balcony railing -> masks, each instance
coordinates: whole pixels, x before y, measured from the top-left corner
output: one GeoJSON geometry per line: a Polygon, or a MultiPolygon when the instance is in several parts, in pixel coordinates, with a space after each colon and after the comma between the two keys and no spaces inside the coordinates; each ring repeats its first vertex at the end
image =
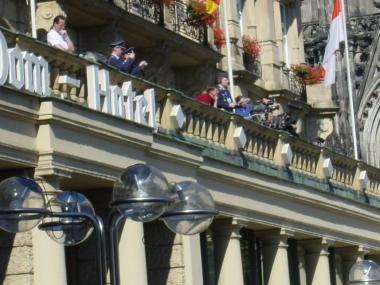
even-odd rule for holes
{"type": "Polygon", "coordinates": [[[253,74],[259,78],[262,76],[261,62],[258,60],[253,60],[251,56],[250,56],[245,53],[243,53],[243,61],[245,69],[253,74]]]}
{"type": "Polygon", "coordinates": [[[126,3],[125,7],[127,11],[144,19],[153,23],[157,24],[161,24],[163,20],[163,8],[159,1],[153,0],[122,0],[126,3]]]}
{"type": "MultiPolygon", "coordinates": [[[[148,90],[154,90],[155,98],[155,113],[150,117],[157,125],[158,131],[179,140],[187,141],[205,148],[204,154],[227,163],[231,163],[278,179],[286,179],[290,182],[303,184],[323,190],[336,189],[338,194],[342,192],[357,193],[351,197],[364,197],[363,189],[366,189],[368,194],[380,196],[380,173],[378,169],[321,147],[313,145],[297,137],[292,136],[286,133],[268,128],[235,115],[201,104],[175,90],[169,90],[146,81],[124,74],[109,66],[96,64],[72,54],[55,49],[26,36],[3,30],[9,49],[16,45],[21,50],[42,57],[48,62],[50,73],[50,86],[52,93],[48,96],[57,97],[85,107],[89,105],[89,87],[87,82],[89,66],[98,68],[108,74],[114,88],[122,86],[130,81],[136,94],[144,94],[148,90]],[[179,123],[185,118],[184,125],[179,123]]],[[[125,105],[129,97],[120,97],[125,105]]],[[[18,92],[24,92],[15,88],[11,87],[18,92]]],[[[46,96],[43,100],[49,100],[46,96]]]]}
{"type": "Polygon", "coordinates": [[[284,78],[285,84],[285,85],[291,91],[302,98],[306,99],[306,87],[305,83],[304,83],[297,79],[297,78],[292,70],[288,68],[284,67],[283,69],[283,73],[285,76],[285,80],[284,78]]]}
{"type": "Polygon", "coordinates": [[[168,14],[168,19],[170,19],[170,25],[173,31],[185,36],[189,37],[207,46],[207,29],[205,25],[195,26],[188,24],[187,20],[188,16],[187,9],[187,4],[182,1],[176,0],[169,6],[167,10],[169,15],[168,14]]]}
{"type": "Polygon", "coordinates": [[[187,20],[188,16],[187,11],[187,5],[184,1],[178,0],[174,0],[168,7],[164,5],[163,6],[159,0],[122,0],[123,5],[120,5],[120,3],[114,2],[116,5],[132,14],[136,15],[148,21],[161,26],[199,43],[204,45],[208,45],[207,34],[207,28],[205,25],[195,26],[189,24],[187,20]]]}

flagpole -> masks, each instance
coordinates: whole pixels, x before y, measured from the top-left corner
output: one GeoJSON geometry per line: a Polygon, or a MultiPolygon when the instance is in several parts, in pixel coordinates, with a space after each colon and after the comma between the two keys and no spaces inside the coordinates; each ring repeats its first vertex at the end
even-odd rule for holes
{"type": "Polygon", "coordinates": [[[30,0],[30,8],[31,24],[32,36],[33,38],[37,38],[36,21],[36,4],[35,0],[30,0]]]}
{"type": "Polygon", "coordinates": [[[230,84],[230,93],[233,101],[235,102],[234,89],[233,69],[232,62],[231,49],[231,45],[229,31],[227,15],[227,4],[228,0],[222,2],[223,10],[224,25],[225,31],[226,44],[227,54],[228,75],[228,76],[230,84]]]}
{"type": "Polygon", "coordinates": [[[346,65],[347,73],[348,88],[349,100],[350,118],[351,120],[351,127],[353,143],[354,153],[354,157],[357,161],[359,159],[358,154],[358,150],[356,132],[356,128],[355,117],[354,108],[353,95],[352,90],[353,92],[352,84],[350,68],[349,51],[347,34],[346,23],[345,4],[345,0],[339,0],[341,1],[343,22],[344,32],[345,54],[346,65]]]}

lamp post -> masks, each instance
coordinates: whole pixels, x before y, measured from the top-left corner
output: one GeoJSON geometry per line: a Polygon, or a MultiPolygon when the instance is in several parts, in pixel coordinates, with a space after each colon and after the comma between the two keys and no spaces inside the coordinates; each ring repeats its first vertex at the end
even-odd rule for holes
{"type": "Polygon", "coordinates": [[[106,279],[107,270],[106,259],[106,249],[104,231],[104,227],[102,219],[96,215],[92,205],[88,199],[82,194],[75,192],[61,192],[56,195],[48,202],[47,207],[50,210],[48,214],[37,228],[46,232],[48,236],[56,242],[68,246],[72,246],[77,245],[87,240],[93,231],[95,232],[96,242],[96,255],[98,282],[101,285],[106,285],[106,279]]]}
{"type": "Polygon", "coordinates": [[[360,260],[354,264],[350,270],[349,275],[349,280],[348,284],[363,285],[380,285],[380,267],[374,261],[370,260],[360,260]]]}
{"type": "Polygon", "coordinates": [[[83,242],[90,236],[92,231],[95,230],[96,237],[98,285],[106,285],[106,267],[105,246],[104,229],[102,220],[96,215],[91,204],[86,197],[79,193],[71,192],[61,192],[51,199],[46,206],[42,190],[34,180],[23,177],[12,177],[4,180],[0,184],[0,228],[8,232],[15,233],[28,231],[34,228],[41,222],[39,229],[46,231],[51,239],[66,246],[75,245],[83,242]],[[89,227],[88,223],[93,226],[89,227]]]}
{"type": "MultiPolygon", "coordinates": [[[[109,217],[110,267],[111,285],[119,285],[119,278],[118,231],[122,222],[128,218],[140,222],[152,221],[161,217],[168,228],[176,233],[187,235],[197,234],[207,229],[217,212],[212,197],[204,187],[195,182],[186,181],[175,184],[169,184],[164,175],[154,167],[143,164],[135,164],[125,169],[115,181],[113,191],[113,199],[110,204],[112,211],[109,217]]],[[[22,177],[12,177],[0,182],[0,228],[11,233],[24,232],[31,230],[39,224],[39,229],[45,231],[53,240],[66,246],[72,246],[84,242],[95,230],[96,244],[98,280],[97,284],[106,285],[106,251],[103,221],[97,216],[89,200],[80,193],[72,192],[61,192],[57,194],[46,204],[41,188],[34,180],[22,177]]]]}
{"type": "Polygon", "coordinates": [[[197,183],[187,181],[172,185],[170,185],[162,173],[154,167],[143,164],[136,164],[125,169],[120,175],[115,182],[113,192],[113,200],[110,204],[111,208],[114,208],[110,221],[110,259],[111,285],[120,285],[119,269],[118,240],[118,230],[122,222],[127,218],[131,219],[138,222],[148,222],[162,217],[168,228],[176,233],[190,235],[199,233],[207,229],[214,217],[217,213],[213,199],[206,189],[197,183]]]}

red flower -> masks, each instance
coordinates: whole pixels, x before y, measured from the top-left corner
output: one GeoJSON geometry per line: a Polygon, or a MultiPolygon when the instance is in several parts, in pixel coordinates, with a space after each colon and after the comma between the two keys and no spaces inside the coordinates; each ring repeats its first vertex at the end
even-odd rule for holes
{"type": "MultiPolygon", "coordinates": [[[[188,5],[187,8],[188,17],[187,22],[191,25],[195,26],[199,26],[203,24],[205,24],[211,27],[214,25],[218,16],[217,11],[215,11],[211,14],[207,13],[207,11],[206,0],[191,0],[188,5]]],[[[218,1],[214,1],[214,2],[219,4],[219,0],[218,1]]]]}
{"type": "Polygon", "coordinates": [[[303,83],[308,85],[320,83],[323,79],[325,74],[325,69],[324,71],[323,67],[318,68],[308,64],[300,63],[302,64],[296,64],[291,66],[291,70],[292,70],[299,81],[303,83]]]}
{"type": "Polygon", "coordinates": [[[219,49],[225,44],[225,40],[224,31],[222,29],[218,28],[213,28],[214,42],[215,46],[219,49]]]}
{"type": "Polygon", "coordinates": [[[242,37],[243,49],[244,53],[250,56],[251,56],[254,61],[260,56],[261,52],[261,47],[259,43],[254,37],[247,35],[243,35],[242,37]]]}

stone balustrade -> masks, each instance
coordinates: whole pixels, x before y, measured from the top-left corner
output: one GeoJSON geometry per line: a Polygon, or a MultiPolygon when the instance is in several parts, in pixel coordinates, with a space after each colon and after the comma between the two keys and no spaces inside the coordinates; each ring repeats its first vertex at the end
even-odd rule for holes
{"type": "Polygon", "coordinates": [[[112,67],[89,61],[73,54],[61,51],[23,35],[13,33],[2,28],[9,49],[17,45],[22,51],[26,51],[42,57],[48,61],[50,69],[50,86],[52,90],[50,96],[58,97],[88,107],[88,88],[86,80],[86,68],[92,64],[109,73],[110,85],[121,87],[126,82],[131,82],[135,94],[141,94],[148,90],[154,90],[155,99],[156,125],[158,131],[175,136],[180,140],[189,141],[202,147],[229,154],[233,156],[245,157],[247,161],[258,161],[280,171],[289,171],[305,177],[310,177],[326,185],[330,184],[360,192],[364,190],[373,195],[380,195],[380,173],[378,169],[323,148],[311,144],[301,139],[284,132],[271,129],[233,114],[204,105],[178,91],[162,87],[118,71],[112,67]]]}

